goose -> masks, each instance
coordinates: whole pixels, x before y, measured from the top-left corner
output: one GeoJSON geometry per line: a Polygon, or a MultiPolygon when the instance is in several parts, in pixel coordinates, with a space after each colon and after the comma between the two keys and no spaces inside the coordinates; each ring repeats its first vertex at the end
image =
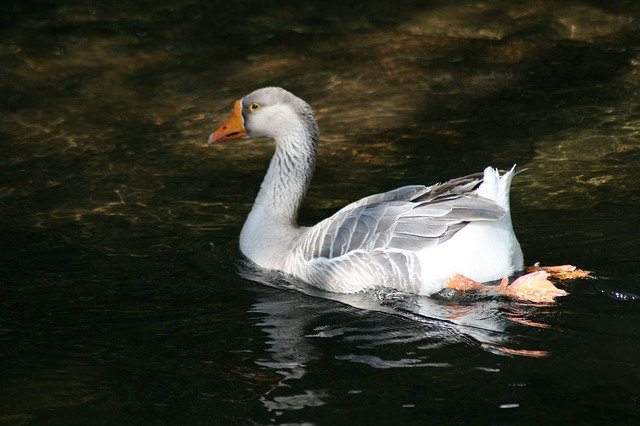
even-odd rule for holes
{"type": "Polygon", "coordinates": [[[260,268],[279,271],[325,291],[340,293],[354,293],[382,287],[420,295],[431,295],[445,288],[492,291],[516,299],[537,302],[549,302],[568,293],[555,287],[547,278],[549,273],[541,268],[508,284],[508,277],[524,269],[523,254],[512,225],[509,200],[511,182],[516,173],[515,166],[504,173],[489,166],[482,172],[431,185],[410,185],[366,197],[351,203],[328,218],[310,227],[298,226],[297,217],[314,172],[319,138],[319,130],[311,107],[302,99],[279,87],[267,87],[256,90],[235,102],[230,118],[209,136],[208,145],[248,137],[268,138],[275,141],[275,151],[252,208],[240,233],[239,248],[243,255],[260,268]],[[502,279],[500,286],[482,284],[502,279]]]}

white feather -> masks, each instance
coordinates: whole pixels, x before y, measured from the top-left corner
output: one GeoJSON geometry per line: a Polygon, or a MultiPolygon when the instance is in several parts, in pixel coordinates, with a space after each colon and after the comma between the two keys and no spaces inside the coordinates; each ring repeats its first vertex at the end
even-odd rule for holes
{"type": "Polygon", "coordinates": [[[495,168],[486,168],[482,177],[468,176],[428,187],[416,185],[374,195],[352,203],[329,218],[310,228],[297,226],[297,214],[310,181],[315,163],[318,132],[313,113],[306,103],[283,89],[264,88],[247,95],[242,101],[245,127],[249,136],[266,136],[275,139],[276,150],[258,195],[240,235],[240,248],[244,255],[263,268],[281,270],[327,291],[350,293],[380,286],[421,294],[431,294],[441,289],[454,274],[461,274],[480,282],[500,279],[523,268],[522,252],[512,227],[509,202],[509,191],[515,168],[501,175],[495,168]],[[247,111],[246,106],[256,102],[263,106],[256,111],[247,111]]]}

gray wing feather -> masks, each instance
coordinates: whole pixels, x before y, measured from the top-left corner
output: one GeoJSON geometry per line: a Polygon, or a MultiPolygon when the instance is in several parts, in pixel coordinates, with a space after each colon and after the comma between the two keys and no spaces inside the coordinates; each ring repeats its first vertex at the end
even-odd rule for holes
{"type": "Polygon", "coordinates": [[[447,222],[441,221],[424,221],[417,218],[410,220],[402,220],[402,217],[397,224],[394,231],[394,235],[415,236],[426,238],[436,238],[442,235],[447,230],[448,226],[447,222]]]}
{"type": "Polygon", "coordinates": [[[421,186],[407,186],[387,192],[366,197],[347,206],[329,218],[308,229],[301,239],[301,247],[304,257],[308,260],[315,258],[335,258],[356,250],[369,251],[376,249],[393,249],[415,251],[444,242],[470,222],[480,220],[499,220],[506,212],[492,200],[478,196],[475,191],[481,182],[482,174],[475,174],[429,187],[421,186]]]}
{"type": "Polygon", "coordinates": [[[396,201],[410,201],[426,193],[431,188],[421,185],[412,185],[398,188],[387,192],[376,194],[363,198],[344,207],[344,209],[351,209],[359,206],[368,205],[373,205],[378,203],[396,201]]]}

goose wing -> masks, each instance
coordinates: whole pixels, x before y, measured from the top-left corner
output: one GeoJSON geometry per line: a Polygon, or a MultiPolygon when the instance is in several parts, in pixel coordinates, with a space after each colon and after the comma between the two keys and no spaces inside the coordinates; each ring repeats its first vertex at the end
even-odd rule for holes
{"type": "Polygon", "coordinates": [[[444,242],[450,238],[470,222],[480,220],[499,220],[506,212],[492,200],[477,195],[476,190],[482,181],[482,174],[475,174],[432,186],[406,186],[387,192],[366,197],[347,206],[315,226],[310,228],[302,235],[299,246],[305,259],[325,258],[329,259],[341,256],[357,250],[367,252],[376,249],[391,249],[409,251],[415,251],[444,242]]]}

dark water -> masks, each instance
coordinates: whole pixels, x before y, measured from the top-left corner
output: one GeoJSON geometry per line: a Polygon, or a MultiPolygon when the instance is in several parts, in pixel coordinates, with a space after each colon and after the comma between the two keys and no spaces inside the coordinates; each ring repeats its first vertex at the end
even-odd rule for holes
{"type": "Polygon", "coordinates": [[[640,106],[640,8],[638,2],[554,1],[412,2],[401,5],[378,2],[147,2],[16,2],[0,3],[0,239],[2,282],[0,289],[0,424],[303,424],[447,424],[632,423],[640,421],[640,106]],[[573,263],[595,271],[596,278],[566,284],[570,295],[549,306],[533,306],[506,300],[445,294],[429,298],[386,292],[344,296],[296,288],[279,278],[256,274],[241,263],[236,241],[273,150],[266,141],[242,141],[206,147],[207,136],[227,115],[234,100],[265,84],[284,86],[314,106],[322,132],[320,163],[300,220],[309,225],[356,198],[410,183],[428,183],[480,170],[487,165],[527,168],[515,180],[512,198],[515,225],[528,263],[573,263]]]}

